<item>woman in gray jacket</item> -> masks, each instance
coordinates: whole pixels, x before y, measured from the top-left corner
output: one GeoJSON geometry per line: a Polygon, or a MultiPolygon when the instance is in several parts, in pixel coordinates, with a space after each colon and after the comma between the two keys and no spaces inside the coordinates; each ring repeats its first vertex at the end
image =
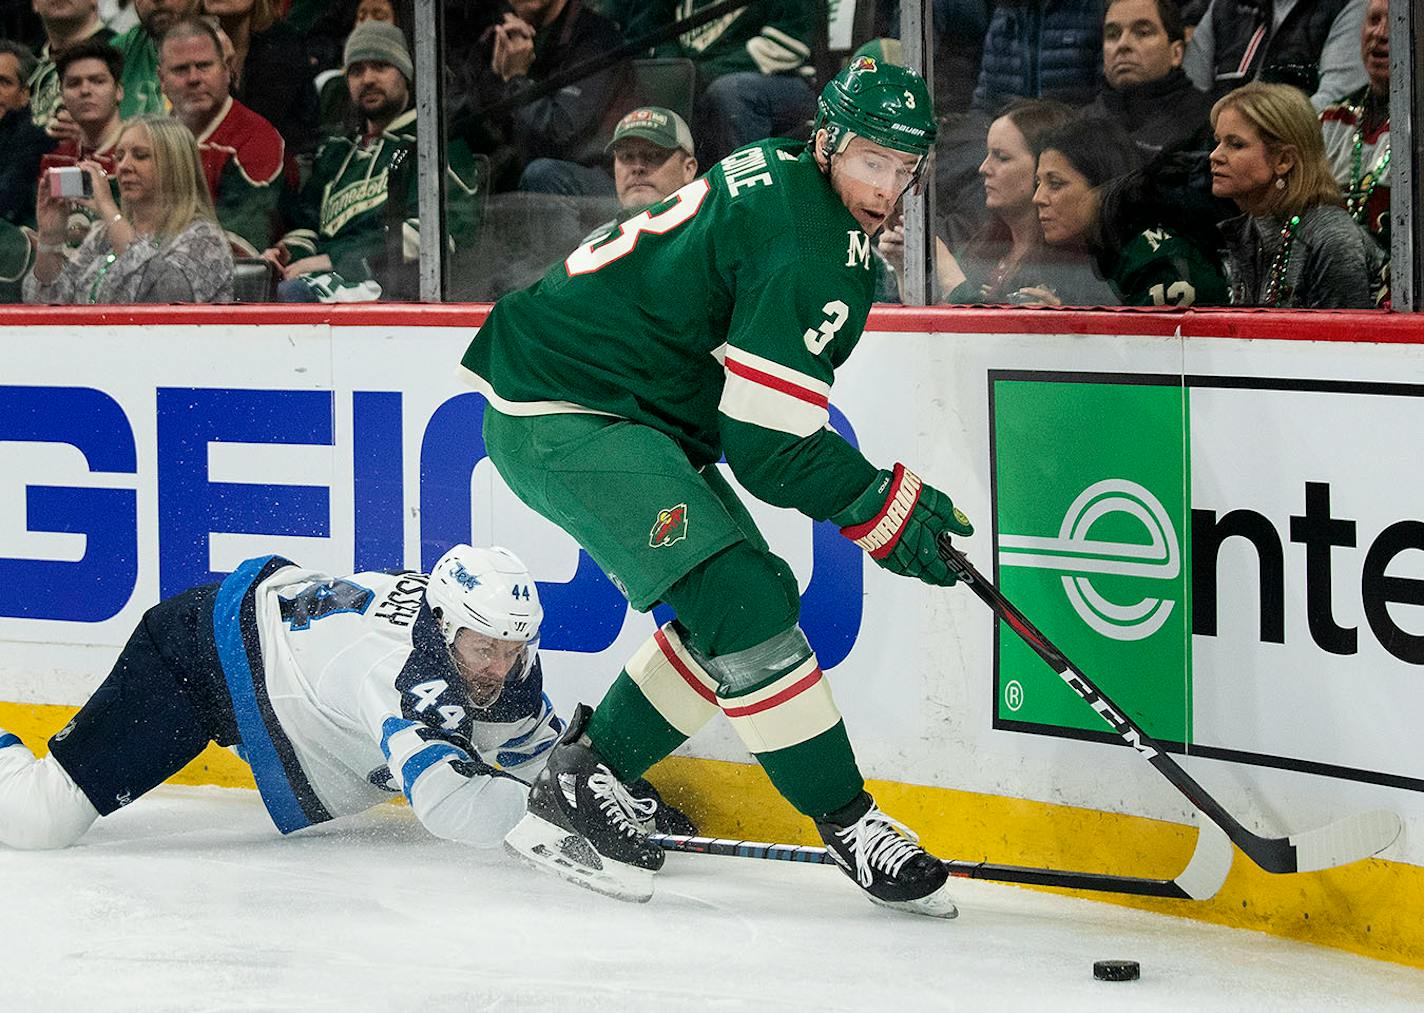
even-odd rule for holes
{"type": "Polygon", "coordinates": [[[93,197],[71,199],[93,210],[99,218],[71,261],[64,256],[64,237],[70,199],[51,196],[47,179],[40,182],[36,212],[39,236],[37,261],[24,283],[24,299],[30,303],[94,304],[105,303],[229,302],[233,295],[233,262],[228,243],[216,219],[193,135],[179,122],[171,117],[143,116],[127,122],[114,149],[114,164],[120,203],[116,204],[104,169],[90,160],[79,164],[92,183],[93,197]]]}
{"type": "Polygon", "coordinates": [[[1306,95],[1288,85],[1252,83],[1227,94],[1213,106],[1212,121],[1217,144],[1211,154],[1212,194],[1234,201],[1243,214],[1221,223],[1230,302],[1235,305],[1306,308],[1373,308],[1384,296],[1383,257],[1376,243],[1360,228],[1347,211],[1325,155],[1320,125],[1306,95]]]}

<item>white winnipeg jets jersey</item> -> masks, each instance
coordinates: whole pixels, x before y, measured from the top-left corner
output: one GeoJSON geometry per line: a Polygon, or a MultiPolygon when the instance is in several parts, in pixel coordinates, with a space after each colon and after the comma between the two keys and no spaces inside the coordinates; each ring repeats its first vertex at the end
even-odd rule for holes
{"type": "Polygon", "coordinates": [[[507,687],[493,706],[480,711],[471,703],[424,597],[425,574],[365,572],[339,578],[300,568],[279,557],[249,561],[225,582],[234,622],[214,624],[246,757],[276,825],[284,832],[360,811],[403,791],[420,821],[439,836],[474,840],[494,831],[463,825],[490,813],[490,799],[500,798],[501,819],[516,799],[513,787],[537,774],[562,728],[544,692],[538,662],[524,681],[507,687]],[[251,693],[242,678],[233,671],[250,672],[251,693]]]}

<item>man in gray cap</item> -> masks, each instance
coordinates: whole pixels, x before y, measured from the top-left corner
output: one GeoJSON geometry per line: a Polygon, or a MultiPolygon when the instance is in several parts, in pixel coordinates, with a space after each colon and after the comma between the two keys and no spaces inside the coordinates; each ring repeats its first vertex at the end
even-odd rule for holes
{"type": "Polygon", "coordinates": [[[695,178],[698,168],[692,136],[687,124],[676,112],[660,107],[643,107],[626,114],[618,124],[606,150],[612,154],[614,183],[620,206],[626,210],[641,208],[661,200],[695,178]]]}
{"type": "MultiPolygon", "coordinates": [[[[277,290],[281,301],[367,301],[409,289],[411,272],[419,257],[419,229],[415,171],[396,171],[397,165],[412,170],[416,127],[412,96],[413,64],[402,30],[390,22],[367,20],[354,27],[345,44],[344,65],[351,103],[363,125],[354,135],[327,138],[317,150],[310,179],[286,211],[292,227],[263,257],[280,265],[284,280],[277,290]],[[387,242],[394,221],[401,221],[399,250],[387,242]]],[[[468,239],[475,227],[472,197],[479,182],[472,157],[462,142],[456,142],[447,153],[449,173],[447,223],[453,240],[468,239]]]]}

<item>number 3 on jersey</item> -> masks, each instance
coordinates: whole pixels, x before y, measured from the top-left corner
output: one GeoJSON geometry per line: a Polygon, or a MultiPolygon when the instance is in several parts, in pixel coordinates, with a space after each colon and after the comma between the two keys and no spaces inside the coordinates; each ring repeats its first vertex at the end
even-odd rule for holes
{"type": "Polygon", "coordinates": [[[828,317],[815,328],[806,328],[803,337],[806,347],[814,355],[818,355],[822,350],[834,337],[847,320],[849,315],[849,308],[846,303],[840,300],[832,300],[823,306],[822,310],[828,317]]]}
{"type": "Polygon", "coordinates": [[[687,184],[668,198],[661,210],[654,215],[651,208],[626,219],[611,235],[580,246],[565,261],[565,267],[570,277],[595,272],[632,252],[642,234],[662,235],[687,221],[695,215],[709,192],[711,186],[705,178],[699,178],[687,184]]]}

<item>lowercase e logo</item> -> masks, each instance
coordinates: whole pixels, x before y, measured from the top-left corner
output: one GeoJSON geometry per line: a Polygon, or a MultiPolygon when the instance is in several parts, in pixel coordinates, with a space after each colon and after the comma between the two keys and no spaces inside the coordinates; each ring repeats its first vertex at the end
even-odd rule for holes
{"type": "Polygon", "coordinates": [[[1181,552],[1173,520],[1156,496],[1140,484],[1125,479],[1115,478],[1098,481],[1082,491],[1067,509],[1056,536],[1000,534],[1000,566],[1033,567],[1060,572],[1063,590],[1076,614],[1095,631],[1112,639],[1126,641],[1145,639],[1160,630],[1177,603],[1174,598],[1144,593],[1134,601],[1114,601],[1099,592],[1092,582],[1092,574],[1135,576],[1165,582],[1169,591],[1181,572],[1181,552]],[[1114,514],[1124,514],[1139,522],[1147,540],[1130,542],[1093,537],[1094,523],[1114,514]]]}

